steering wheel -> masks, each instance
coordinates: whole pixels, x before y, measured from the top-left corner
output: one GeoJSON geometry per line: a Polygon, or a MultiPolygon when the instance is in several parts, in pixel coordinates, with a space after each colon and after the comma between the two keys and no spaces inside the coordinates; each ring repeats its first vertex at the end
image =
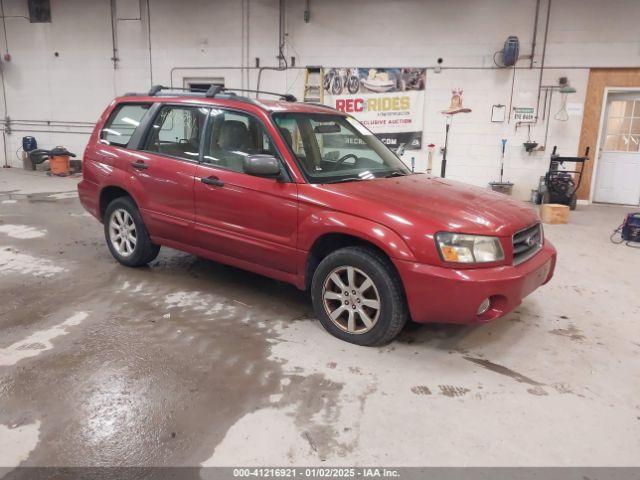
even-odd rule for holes
{"type": "Polygon", "coordinates": [[[333,168],[333,170],[337,170],[348,158],[353,157],[356,161],[357,162],[359,158],[355,154],[351,153],[349,153],[345,155],[338,159],[333,168]]]}

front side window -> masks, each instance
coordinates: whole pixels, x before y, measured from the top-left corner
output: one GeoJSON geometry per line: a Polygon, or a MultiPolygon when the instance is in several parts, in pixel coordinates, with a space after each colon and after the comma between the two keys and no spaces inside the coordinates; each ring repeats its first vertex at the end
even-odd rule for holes
{"type": "Polygon", "coordinates": [[[126,147],[131,137],[146,115],[150,108],[151,104],[122,104],[116,108],[110,116],[100,134],[100,138],[109,144],[122,147],[126,147]]]}
{"type": "Polygon", "coordinates": [[[205,108],[176,106],[164,106],[160,110],[154,121],[149,133],[145,149],[148,151],[188,160],[197,161],[199,157],[199,148],[201,136],[209,110],[205,108]]]}
{"type": "Polygon", "coordinates": [[[262,122],[250,115],[240,112],[217,109],[212,109],[210,114],[212,117],[209,138],[205,140],[203,162],[238,172],[243,172],[243,161],[246,156],[258,154],[267,154],[280,158],[262,122]]]}
{"type": "Polygon", "coordinates": [[[332,114],[276,113],[273,118],[284,138],[291,148],[310,183],[326,183],[363,180],[388,176],[410,174],[410,171],[398,157],[394,154],[373,134],[353,118],[332,114]]]}

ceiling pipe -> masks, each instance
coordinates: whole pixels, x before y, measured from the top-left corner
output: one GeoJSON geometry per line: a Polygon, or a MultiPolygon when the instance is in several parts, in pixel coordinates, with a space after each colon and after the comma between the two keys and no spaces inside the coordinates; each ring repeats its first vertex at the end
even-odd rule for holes
{"type": "Polygon", "coordinates": [[[118,56],[117,40],[116,25],[116,17],[117,13],[115,0],[111,0],[110,3],[111,25],[112,54],[112,56],[110,59],[113,63],[113,68],[114,70],[118,68],[119,57],[118,56]]]}
{"type": "Polygon", "coordinates": [[[539,20],[539,12],[540,8],[541,0],[537,0],[536,3],[535,15],[533,31],[532,45],[531,48],[530,69],[533,68],[535,53],[537,37],[537,33],[539,20]]]}
{"type": "Polygon", "coordinates": [[[546,18],[544,39],[543,43],[541,63],[540,66],[539,81],[537,98],[536,115],[536,124],[539,117],[539,111],[543,77],[544,67],[546,56],[546,50],[548,38],[549,25],[550,21],[550,16],[552,4],[552,0],[548,0],[547,13],[546,18]]]}
{"type": "Polygon", "coordinates": [[[286,30],[285,21],[285,15],[286,5],[285,0],[279,0],[279,28],[278,51],[278,66],[281,68],[287,68],[287,63],[285,55],[284,56],[286,30]]]}

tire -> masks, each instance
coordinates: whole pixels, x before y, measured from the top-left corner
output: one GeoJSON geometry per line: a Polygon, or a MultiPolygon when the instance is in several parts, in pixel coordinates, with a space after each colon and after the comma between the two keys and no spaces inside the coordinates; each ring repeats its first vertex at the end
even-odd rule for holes
{"type": "Polygon", "coordinates": [[[360,86],[360,82],[359,77],[355,76],[357,75],[352,75],[349,79],[347,83],[347,89],[350,94],[356,94],[359,90],[360,86]]]}
{"type": "Polygon", "coordinates": [[[105,238],[109,249],[114,258],[123,265],[130,267],[138,267],[146,265],[157,257],[161,246],[151,243],[149,236],[139,211],[134,201],[129,196],[122,196],[115,199],[108,205],[103,219],[105,238]],[[120,236],[118,241],[118,232],[125,230],[126,240],[120,236]],[[122,228],[122,224],[128,226],[126,230],[122,228]]]}
{"type": "Polygon", "coordinates": [[[325,257],[314,272],[311,288],[311,294],[315,312],[322,326],[335,337],[348,342],[363,346],[374,346],[386,344],[395,338],[402,329],[409,316],[401,281],[393,266],[385,256],[371,248],[355,246],[339,249],[325,257]],[[364,286],[368,278],[372,285],[364,286]],[[336,275],[342,283],[335,281],[336,275]],[[334,321],[329,315],[334,314],[334,321]]]}

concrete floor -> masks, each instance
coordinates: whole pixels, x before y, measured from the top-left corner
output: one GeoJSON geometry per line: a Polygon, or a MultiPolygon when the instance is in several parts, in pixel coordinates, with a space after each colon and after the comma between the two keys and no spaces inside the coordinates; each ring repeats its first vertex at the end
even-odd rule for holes
{"type": "Polygon", "coordinates": [[[362,348],[343,343],[326,334],[314,319],[308,297],[291,286],[168,249],[148,268],[132,270],[114,262],[104,243],[101,226],[82,209],[73,190],[76,179],[57,179],[13,169],[0,171],[0,466],[101,465],[454,465],[585,466],[640,465],[640,251],[609,243],[609,235],[630,209],[602,206],[578,207],[569,225],[545,227],[560,252],[555,280],[527,298],[516,311],[504,318],[480,327],[428,326],[407,329],[396,342],[381,348],[362,348]]]}

